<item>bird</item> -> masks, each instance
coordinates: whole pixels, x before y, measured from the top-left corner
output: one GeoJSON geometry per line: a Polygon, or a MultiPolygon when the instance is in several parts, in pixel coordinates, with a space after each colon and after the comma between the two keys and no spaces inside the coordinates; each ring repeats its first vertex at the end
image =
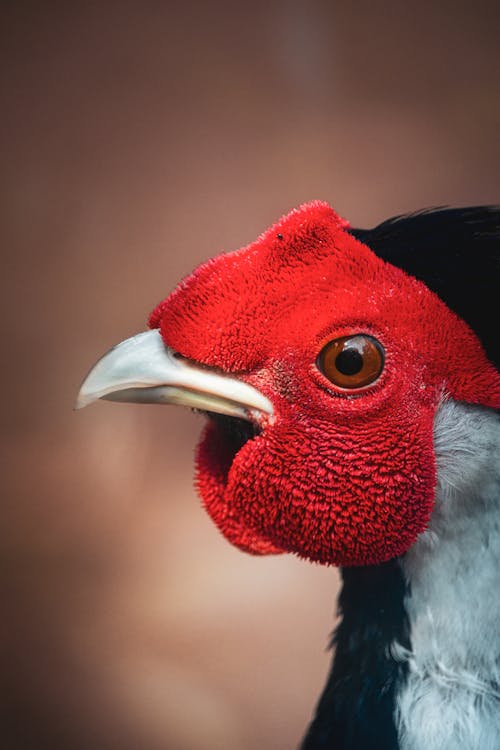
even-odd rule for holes
{"type": "Polygon", "coordinates": [[[497,294],[498,288],[500,206],[433,207],[395,216],[370,229],[355,228],[323,200],[313,200],[289,211],[246,247],[218,255],[197,267],[150,313],[148,329],[114,347],[98,361],[82,384],[76,406],[80,408],[99,399],[184,405],[207,417],[196,453],[196,486],[205,507],[222,534],[237,548],[255,555],[292,553],[304,560],[340,568],[339,620],[331,640],[334,661],[300,747],[308,750],[500,750],[500,521],[500,386],[497,294]]]}

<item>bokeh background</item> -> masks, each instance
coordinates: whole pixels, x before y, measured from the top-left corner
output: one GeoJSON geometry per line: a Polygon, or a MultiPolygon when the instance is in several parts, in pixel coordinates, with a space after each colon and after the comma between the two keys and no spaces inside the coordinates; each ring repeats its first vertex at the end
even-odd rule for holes
{"type": "Polygon", "coordinates": [[[313,197],[328,200],[357,226],[369,226],[391,215],[433,205],[498,202],[499,147],[498,4],[493,2],[393,3],[299,1],[175,3],[169,1],[34,3],[2,2],[0,25],[1,128],[2,398],[1,648],[2,701],[1,747],[10,750],[114,750],[286,750],[297,746],[325,679],[338,578],[335,571],[287,557],[253,559],[228,546],[202,511],[192,486],[192,459],[201,419],[180,409],[100,403],[80,413],[72,410],[79,383],[94,360],[116,342],[144,328],[147,314],[198,261],[245,244],[290,208],[313,197]]]}

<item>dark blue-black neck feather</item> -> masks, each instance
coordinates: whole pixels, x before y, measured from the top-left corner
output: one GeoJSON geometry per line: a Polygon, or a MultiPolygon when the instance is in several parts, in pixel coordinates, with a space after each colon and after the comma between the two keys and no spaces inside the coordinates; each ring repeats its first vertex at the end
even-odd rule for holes
{"type": "Polygon", "coordinates": [[[333,636],[332,642],[335,652],[332,668],[312,722],[302,745],[302,750],[398,750],[398,741],[394,717],[396,692],[406,677],[406,666],[391,656],[390,647],[394,641],[409,649],[409,626],[403,601],[408,589],[400,566],[396,559],[377,566],[347,568],[342,570],[343,585],[339,598],[339,613],[342,618],[333,636]]]}

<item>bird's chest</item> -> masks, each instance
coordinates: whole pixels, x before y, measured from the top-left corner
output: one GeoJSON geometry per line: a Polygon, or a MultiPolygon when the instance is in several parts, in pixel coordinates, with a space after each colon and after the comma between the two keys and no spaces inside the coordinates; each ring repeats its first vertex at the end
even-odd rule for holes
{"type": "MultiPolygon", "coordinates": [[[[405,603],[409,623],[410,651],[393,644],[393,655],[407,663],[407,677],[395,696],[395,714],[401,750],[497,750],[500,746],[500,630],[499,625],[500,599],[500,548],[496,504],[484,503],[477,498],[482,507],[475,513],[449,519],[448,532],[434,537],[432,531],[425,534],[409,552],[401,564],[409,582],[409,591],[405,603]]],[[[447,523],[442,517],[438,524],[447,523]]]]}

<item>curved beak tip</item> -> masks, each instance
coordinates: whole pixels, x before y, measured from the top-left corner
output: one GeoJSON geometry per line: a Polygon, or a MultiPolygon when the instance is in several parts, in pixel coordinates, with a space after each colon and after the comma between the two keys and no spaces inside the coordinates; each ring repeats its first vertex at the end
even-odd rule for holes
{"type": "Polygon", "coordinates": [[[93,400],[87,398],[80,393],[79,393],[75,402],[74,401],[73,409],[74,411],[79,410],[83,408],[89,404],[93,400]]]}

